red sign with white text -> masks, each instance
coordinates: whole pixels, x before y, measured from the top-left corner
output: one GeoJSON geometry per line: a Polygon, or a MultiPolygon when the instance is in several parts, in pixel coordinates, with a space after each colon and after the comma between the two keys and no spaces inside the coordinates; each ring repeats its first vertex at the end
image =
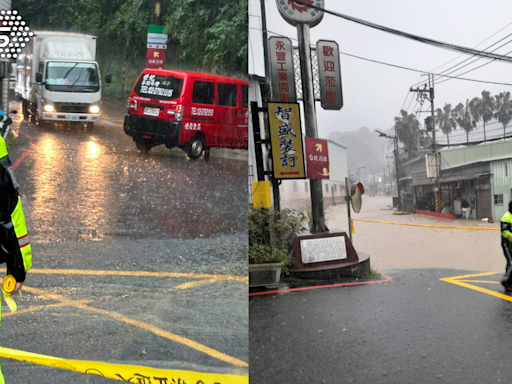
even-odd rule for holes
{"type": "Polygon", "coordinates": [[[328,145],[327,140],[305,137],[305,149],[307,173],[307,179],[329,179],[329,168],[328,145]]]}
{"type": "Polygon", "coordinates": [[[159,69],[159,68],[163,69],[165,64],[165,54],[166,50],[164,49],[159,49],[147,48],[147,53],[146,68],[152,68],[159,69]]]}

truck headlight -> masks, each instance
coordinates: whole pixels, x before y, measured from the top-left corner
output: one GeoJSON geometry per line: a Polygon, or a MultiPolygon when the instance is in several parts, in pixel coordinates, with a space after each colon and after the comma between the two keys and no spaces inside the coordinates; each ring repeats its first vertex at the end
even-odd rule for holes
{"type": "Polygon", "coordinates": [[[91,113],[96,114],[100,112],[100,110],[99,106],[95,105],[91,105],[93,106],[90,106],[89,111],[91,113]]]}
{"type": "Polygon", "coordinates": [[[47,112],[53,112],[54,110],[54,106],[49,104],[45,104],[47,105],[44,105],[44,111],[47,112]]]}

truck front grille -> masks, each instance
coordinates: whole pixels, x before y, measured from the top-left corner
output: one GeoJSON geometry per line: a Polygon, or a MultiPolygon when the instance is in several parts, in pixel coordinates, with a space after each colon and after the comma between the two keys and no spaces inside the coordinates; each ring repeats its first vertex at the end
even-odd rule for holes
{"type": "Polygon", "coordinates": [[[85,103],[55,103],[54,106],[55,106],[56,112],[77,113],[88,113],[88,109],[90,105],[91,104],[85,103]]]}

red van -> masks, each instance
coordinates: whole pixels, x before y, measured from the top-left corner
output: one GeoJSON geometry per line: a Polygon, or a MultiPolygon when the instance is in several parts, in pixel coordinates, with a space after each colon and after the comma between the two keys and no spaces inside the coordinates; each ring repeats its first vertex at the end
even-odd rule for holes
{"type": "Polygon", "coordinates": [[[237,79],[216,75],[197,72],[154,69],[148,69],[143,71],[135,84],[128,100],[127,112],[124,122],[124,132],[133,138],[139,151],[147,153],[154,146],[163,144],[168,148],[179,147],[185,151],[190,158],[195,159],[199,158],[203,151],[213,147],[248,148],[248,83],[237,79]]]}

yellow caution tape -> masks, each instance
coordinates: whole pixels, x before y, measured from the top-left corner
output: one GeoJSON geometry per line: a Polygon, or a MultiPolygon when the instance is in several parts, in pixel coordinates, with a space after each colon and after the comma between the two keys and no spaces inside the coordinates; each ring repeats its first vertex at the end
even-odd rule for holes
{"type": "Polygon", "coordinates": [[[354,235],[356,233],[355,230],[354,224],[352,218],[351,221],[351,230],[354,235]]]}
{"type": "Polygon", "coordinates": [[[4,300],[8,306],[12,313],[17,311],[17,306],[10,293],[15,290],[16,284],[16,279],[11,275],[7,275],[4,279],[2,283],[1,289],[2,289],[4,300]]]}
{"type": "Polygon", "coordinates": [[[501,229],[497,228],[474,227],[469,227],[447,226],[432,225],[420,224],[402,223],[394,222],[378,221],[362,219],[352,219],[356,221],[374,223],[389,224],[393,225],[414,226],[418,227],[441,228],[455,229],[476,230],[498,231],[501,229]]]}
{"type": "Polygon", "coordinates": [[[104,377],[121,381],[137,383],[172,384],[248,384],[249,380],[248,376],[238,375],[218,374],[189,371],[160,369],[134,365],[114,364],[95,361],[71,360],[27,352],[8,348],[0,347],[0,357],[7,358],[73,371],[104,377]]]}

